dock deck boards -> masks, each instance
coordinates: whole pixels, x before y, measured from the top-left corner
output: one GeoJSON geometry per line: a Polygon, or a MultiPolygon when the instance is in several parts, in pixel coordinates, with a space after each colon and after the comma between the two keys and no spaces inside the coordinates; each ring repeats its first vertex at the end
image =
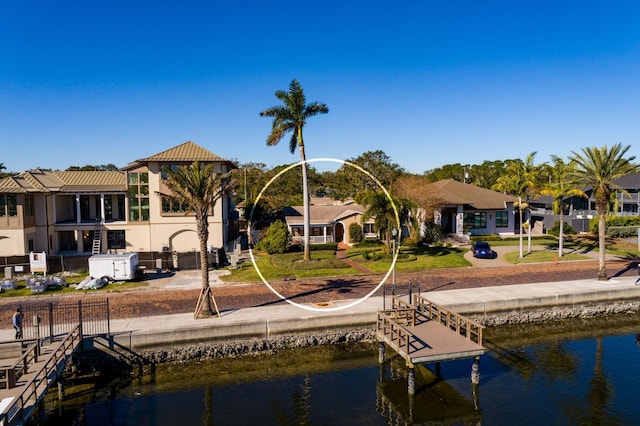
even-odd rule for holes
{"type": "Polygon", "coordinates": [[[378,316],[377,335],[379,341],[385,343],[405,359],[408,364],[419,364],[477,357],[484,354],[485,350],[482,344],[482,326],[454,312],[418,296],[416,306],[394,297],[394,308],[387,311],[379,311],[378,316]]]}
{"type": "Polygon", "coordinates": [[[415,326],[406,328],[413,334],[415,341],[410,347],[409,353],[407,355],[411,363],[416,364],[426,363],[473,357],[482,355],[485,351],[482,346],[462,336],[440,324],[435,321],[431,320],[415,326]]]}

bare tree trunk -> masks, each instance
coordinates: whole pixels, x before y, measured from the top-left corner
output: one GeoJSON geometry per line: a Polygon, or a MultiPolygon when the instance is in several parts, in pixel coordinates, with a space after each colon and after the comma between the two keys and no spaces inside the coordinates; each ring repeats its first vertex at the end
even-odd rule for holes
{"type": "Polygon", "coordinates": [[[564,222],[563,217],[563,212],[561,207],[560,213],[560,217],[559,238],[559,242],[558,257],[562,257],[563,255],[563,241],[564,237],[563,230],[563,226],[564,222]]]}
{"type": "Polygon", "coordinates": [[[528,245],[527,252],[529,255],[532,251],[531,237],[532,227],[531,213],[530,209],[527,210],[528,216],[527,224],[528,223],[527,231],[528,245]]]}
{"type": "Polygon", "coordinates": [[[302,137],[302,129],[298,128],[298,138],[299,148],[302,164],[303,194],[304,224],[303,223],[304,241],[304,249],[303,260],[307,261],[311,260],[310,253],[310,214],[309,197],[308,184],[306,160],[304,145],[302,137]]]}
{"type": "Polygon", "coordinates": [[[520,227],[519,238],[519,257],[521,258],[525,257],[523,255],[523,223],[522,218],[523,220],[522,209],[522,199],[523,198],[519,197],[519,202],[518,206],[519,214],[520,227]]]}
{"type": "Polygon", "coordinates": [[[605,259],[606,249],[606,219],[604,209],[598,209],[599,219],[598,229],[599,235],[599,263],[598,280],[607,280],[607,275],[605,259]]]}
{"type": "MultiPolygon", "coordinates": [[[[208,238],[208,225],[197,218],[198,222],[198,232],[200,252],[199,254],[202,285],[201,291],[194,314],[194,319],[207,318],[214,315],[214,307],[215,309],[215,315],[220,316],[219,311],[209,284],[209,275],[208,254],[206,245],[208,238]]],[[[206,217],[202,220],[206,220],[206,217]]]]}

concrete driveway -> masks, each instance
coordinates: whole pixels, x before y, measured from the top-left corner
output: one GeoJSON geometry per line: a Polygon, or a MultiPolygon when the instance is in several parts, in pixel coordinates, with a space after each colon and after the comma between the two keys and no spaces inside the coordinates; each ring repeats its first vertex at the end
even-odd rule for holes
{"type": "MultiPolygon", "coordinates": [[[[470,249],[464,256],[474,267],[489,267],[512,266],[515,264],[503,260],[506,253],[519,252],[519,245],[511,246],[492,246],[492,249],[498,254],[497,258],[493,259],[488,259],[474,258],[470,249]]],[[[598,258],[598,252],[594,251],[589,252],[581,252],[580,254],[592,259],[597,260],[598,258]]],[[[547,250],[546,246],[540,246],[532,245],[532,251],[547,250]]],[[[526,256],[527,248],[527,241],[525,240],[523,244],[523,252],[526,256]]],[[[610,255],[606,255],[607,260],[615,259],[615,256],[610,255]]],[[[566,248],[563,253],[567,254],[566,248]]]]}

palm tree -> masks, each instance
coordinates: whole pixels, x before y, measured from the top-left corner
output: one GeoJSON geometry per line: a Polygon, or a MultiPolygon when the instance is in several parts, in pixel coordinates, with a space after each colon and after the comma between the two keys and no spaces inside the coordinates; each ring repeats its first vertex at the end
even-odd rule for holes
{"type": "Polygon", "coordinates": [[[324,104],[316,102],[306,104],[306,99],[302,88],[297,80],[293,79],[290,84],[288,93],[282,90],[275,91],[275,96],[284,104],[268,108],[261,112],[259,116],[273,117],[272,129],[266,141],[269,146],[277,145],[286,133],[292,132],[289,147],[291,154],[298,146],[302,163],[303,197],[304,219],[304,261],[310,260],[309,242],[310,230],[309,192],[308,187],[306,159],[302,131],[307,119],[316,115],[329,113],[328,107],[324,104]]]}
{"type": "Polygon", "coordinates": [[[550,181],[546,188],[542,189],[538,195],[551,196],[553,199],[552,208],[554,213],[560,215],[559,240],[558,257],[563,257],[563,240],[564,210],[563,201],[567,198],[577,196],[588,197],[581,189],[577,188],[578,182],[574,180],[569,180],[569,173],[573,164],[567,163],[559,156],[551,155],[553,165],[550,170],[551,174],[550,181]]]}
{"type": "Polygon", "coordinates": [[[209,235],[209,226],[208,219],[209,213],[216,203],[231,187],[229,173],[221,174],[213,172],[213,165],[196,161],[188,166],[179,166],[175,169],[162,167],[167,176],[166,185],[173,192],[170,196],[179,201],[184,205],[188,206],[188,212],[194,212],[196,220],[200,254],[200,265],[202,280],[202,288],[194,314],[195,318],[201,318],[213,316],[215,307],[215,314],[220,317],[220,314],[209,284],[209,276],[207,252],[207,243],[209,235]]]}
{"type": "MultiPolygon", "coordinates": [[[[522,232],[523,224],[523,212],[529,208],[529,202],[535,193],[536,181],[536,166],[532,163],[537,152],[531,152],[523,162],[521,159],[509,160],[505,170],[505,174],[498,178],[492,189],[513,195],[518,197],[518,201],[514,202],[514,207],[518,208],[519,213],[520,233],[519,238],[520,251],[519,255],[521,259],[523,256],[523,236],[522,232]]],[[[531,252],[531,226],[528,226],[528,251],[531,252]]]]}
{"type": "Polygon", "coordinates": [[[391,201],[387,195],[383,192],[371,192],[363,197],[363,202],[366,206],[366,209],[361,220],[365,221],[374,217],[374,227],[377,232],[383,232],[387,248],[391,248],[391,237],[392,229],[396,228],[407,220],[409,215],[409,208],[403,206],[408,206],[411,202],[398,200],[391,201]]]}
{"type": "Polygon", "coordinates": [[[598,280],[607,280],[607,275],[605,261],[606,221],[605,217],[609,206],[611,193],[617,190],[626,193],[624,189],[616,184],[616,180],[626,175],[638,172],[638,165],[632,164],[635,156],[624,158],[630,148],[629,144],[624,147],[619,143],[614,145],[609,149],[606,145],[600,148],[594,147],[582,148],[581,153],[572,152],[570,160],[575,162],[576,166],[572,175],[586,185],[591,187],[594,194],[598,216],[599,262],[598,280]]]}

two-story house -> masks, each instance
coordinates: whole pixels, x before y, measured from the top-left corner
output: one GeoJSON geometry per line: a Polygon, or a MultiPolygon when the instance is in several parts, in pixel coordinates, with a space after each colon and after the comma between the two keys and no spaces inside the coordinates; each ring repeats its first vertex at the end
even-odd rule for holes
{"type": "MultiPolygon", "coordinates": [[[[180,165],[189,165],[196,161],[213,164],[215,173],[225,173],[233,167],[233,163],[189,141],[151,156],[137,160],[116,171],[63,171],[31,170],[0,180],[0,256],[14,256],[34,252],[45,252],[51,255],[131,252],[196,251],[199,247],[195,218],[186,208],[169,197],[162,166],[174,168],[180,165]]],[[[231,202],[230,194],[218,201],[209,216],[210,230],[208,245],[212,247],[223,247],[229,240],[231,202]]]]}

